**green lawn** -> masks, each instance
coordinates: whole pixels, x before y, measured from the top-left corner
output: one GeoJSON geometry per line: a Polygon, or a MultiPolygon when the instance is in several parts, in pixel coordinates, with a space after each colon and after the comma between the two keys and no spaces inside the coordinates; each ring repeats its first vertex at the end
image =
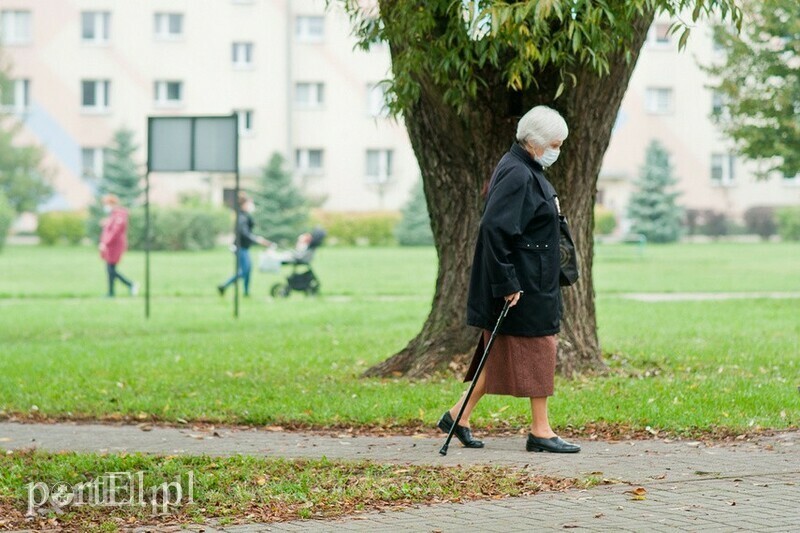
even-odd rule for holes
{"type": "MultiPolygon", "coordinates": [[[[213,287],[230,271],[231,253],[223,252],[153,254],[153,317],[144,321],[142,298],[103,299],[103,266],[90,249],[8,247],[0,257],[0,413],[82,417],[152,416],[160,419],[265,424],[287,423],[375,425],[433,423],[464,387],[453,378],[440,376],[426,381],[361,379],[362,370],[398,350],[417,332],[427,313],[435,277],[435,255],[432,249],[321,249],[314,266],[322,282],[324,296],[315,300],[296,295],[285,301],[274,301],[265,294],[278,276],[254,273],[253,298],[243,301],[240,320],[231,319],[231,298],[219,299],[213,287]]],[[[797,427],[800,423],[800,299],[646,303],[621,298],[619,292],[742,291],[800,291],[800,245],[774,244],[649,246],[641,259],[632,248],[606,246],[599,252],[595,269],[601,342],[614,371],[608,376],[558,382],[551,415],[557,427],[610,423],[680,432],[706,428],[743,429],[797,427]]],[[[527,400],[489,396],[476,410],[474,424],[479,427],[528,424],[527,400]]],[[[131,253],[121,265],[123,271],[141,280],[142,255],[131,253]]]]}

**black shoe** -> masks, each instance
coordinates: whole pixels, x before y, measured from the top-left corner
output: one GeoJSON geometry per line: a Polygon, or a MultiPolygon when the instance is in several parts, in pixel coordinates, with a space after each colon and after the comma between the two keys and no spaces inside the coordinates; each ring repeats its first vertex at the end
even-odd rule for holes
{"type": "Polygon", "coordinates": [[[220,285],[216,287],[220,296],[224,296],[225,291],[225,287],[222,285],[220,285]]]}
{"type": "Polygon", "coordinates": [[[580,451],[581,447],[575,444],[569,443],[556,436],[548,439],[544,438],[536,437],[529,433],[526,444],[526,449],[529,453],[533,451],[538,452],[565,453],[576,453],[580,451]]]}
{"type": "MultiPolygon", "coordinates": [[[[483,448],[485,444],[481,441],[476,439],[472,436],[470,428],[458,425],[457,425],[454,431],[454,434],[465,448],[483,448]]],[[[453,419],[448,410],[442,415],[437,427],[445,433],[449,433],[454,423],[453,419]]]]}

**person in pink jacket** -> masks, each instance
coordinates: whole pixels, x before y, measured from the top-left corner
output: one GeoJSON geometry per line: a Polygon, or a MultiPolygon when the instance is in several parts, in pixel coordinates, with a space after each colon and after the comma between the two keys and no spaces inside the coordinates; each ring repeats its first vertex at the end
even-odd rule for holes
{"type": "Polygon", "coordinates": [[[117,265],[127,248],[128,211],[120,205],[119,197],[110,194],[103,197],[102,203],[105,211],[108,215],[104,221],[99,246],[101,258],[106,262],[108,278],[108,297],[114,297],[114,286],[117,279],[127,286],[131,295],[136,295],[138,288],[137,284],[124,277],[117,269],[117,265]]]}

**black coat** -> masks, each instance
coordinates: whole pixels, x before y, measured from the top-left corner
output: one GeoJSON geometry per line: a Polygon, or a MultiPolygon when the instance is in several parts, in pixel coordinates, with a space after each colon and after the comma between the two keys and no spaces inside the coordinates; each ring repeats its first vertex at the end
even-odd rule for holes
{"type": "Polygon", "coordinates": [[[562,300],[559,282],[560,267],[558,210],[555,190],[545,176],[542,167],[516,142],[499,162],[492,177],[480,226],[473,260],[468,298],[467,321],[469,325],[492,331],[504,303],[503,297],[521,290],[525,291],[515,307],[510,310],[499,333],[518,336],[544,336],[559,333],[562,310],[562,300]]]}

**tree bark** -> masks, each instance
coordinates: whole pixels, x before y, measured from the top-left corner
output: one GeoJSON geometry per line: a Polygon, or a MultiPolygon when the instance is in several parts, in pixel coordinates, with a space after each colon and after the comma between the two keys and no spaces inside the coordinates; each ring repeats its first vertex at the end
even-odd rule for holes
{"type": "MultiPolygon", "coordinates": [[[[601,77],[587,69],[578,73],[578,86],[565,91],[559,99],[553,100],[557,84],[557,77],[543,71],[538,88],[519,93],[510,92],[498,73],[467,110],[459,114],[443,101],[443,88],[427,82],[424,76],[416,75],[421,87],[420,99],[403,116],[420,167],[439,263],[435,292],[430,313],[419,334],[400,352],[367,370],[365,376],[403,375],[414,378],[424,377],[454,361],[465,362],[477,343],[478,331],[465,325],[469,275],[477,232],[484,201],[482,189],[503,153],[512,145],[518,117],[533,106],[543,104],[556,108],[565,117],[571,132],[563,146],[561,157],[547,174],[559,195],[562,209],[567,216],[576,244],[580,265],[580,279],[577,284],[563,290],[565,311],[560,338],[558,370],[567,375],[588,370],[604,368],[597,334],[592,273],[593,239],[593,211],[598,175],[619,107],[653,15],[646,14],[633,22],[637,37],[631,47],[633,59],[629,64],[620,57],[612,58],[610,75],[601,77]]],[[[390,43],[393,55],[400,44],[390,43]]]]}

